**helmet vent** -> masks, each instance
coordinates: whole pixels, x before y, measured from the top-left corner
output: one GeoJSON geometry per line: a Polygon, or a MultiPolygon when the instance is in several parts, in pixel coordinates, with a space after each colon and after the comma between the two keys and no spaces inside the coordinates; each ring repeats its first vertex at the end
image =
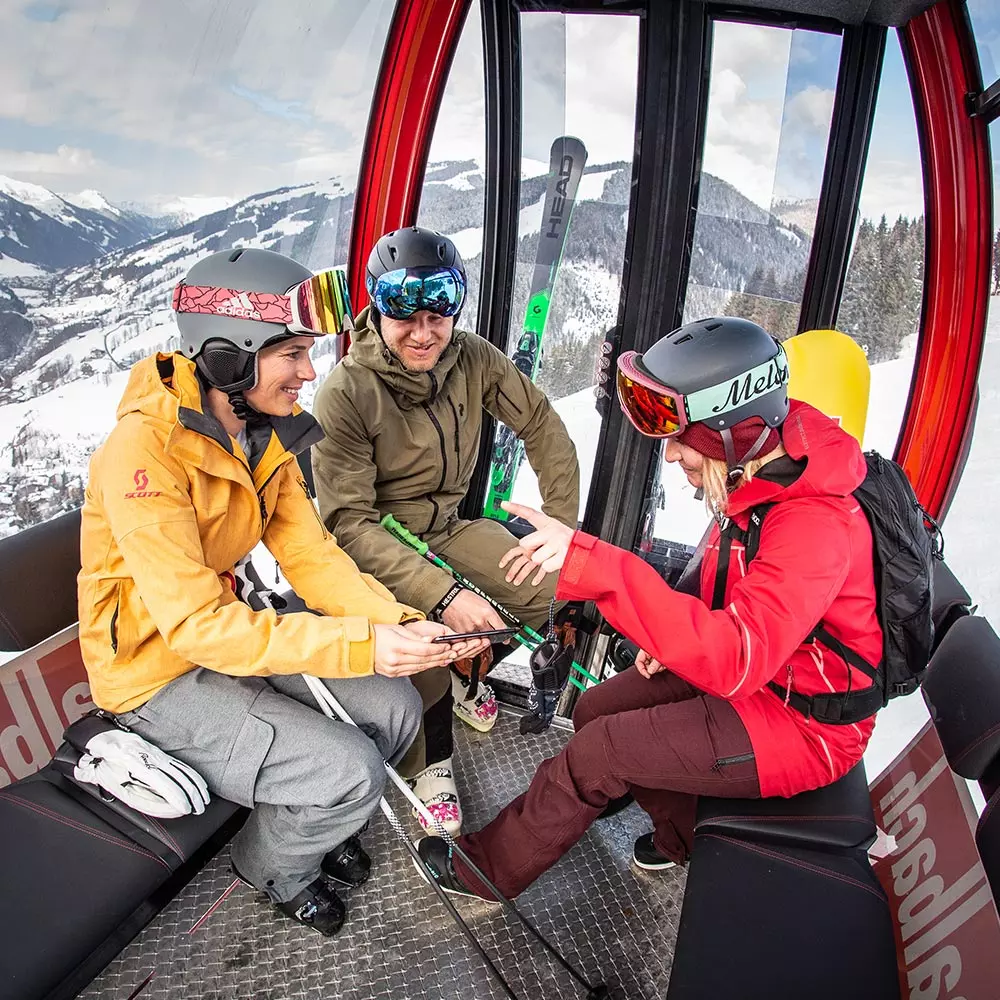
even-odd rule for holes
{"type": "Polygon", "coordinates": [[[229,262],[233,262],[237,261],[244,252],[244,248],[237,248],[232,252],[228,258],[229,262]]]}
{"type": "Polygon", "coordinates": [[[705,329],[710,332],[713,332],[718,329],[723,325],[721,322],[715,322],[711,323],[705,324],[705,329]]]}
{"type": "Polygon", "coordinates": [[[679,345],[685,343],[694,339],[691,334],[686,334],[681,337],[677,339],[674,343],[679,345]]]}

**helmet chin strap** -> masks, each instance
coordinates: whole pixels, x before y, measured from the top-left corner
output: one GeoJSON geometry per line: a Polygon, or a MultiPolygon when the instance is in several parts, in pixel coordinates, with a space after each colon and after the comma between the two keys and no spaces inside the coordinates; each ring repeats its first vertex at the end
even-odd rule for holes
{"type": "Polygon", "coordinates": [[[269,417],[252,407],[246,399],[243,390],[230,390],[226,395],[236,417],[247,424],[248,429],[258,426],[268,425],[270,421],[269,417]]]}
{"type": "Polygon", "coordinates": [[[727,467],[727,489],[731,491],[735,488],[744,473],[746,463],[756,457],[773,429],[766,424],[757,439],[745,455],[737,460],[732,434],[730,428],[725,428],[720,431],[725,451],[727,467]]]}

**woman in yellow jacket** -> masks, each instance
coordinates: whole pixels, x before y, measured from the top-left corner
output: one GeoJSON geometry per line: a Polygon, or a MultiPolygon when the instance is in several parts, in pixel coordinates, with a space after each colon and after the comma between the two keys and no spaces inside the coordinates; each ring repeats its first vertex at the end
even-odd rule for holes
{"type": "Polygon", "coordinates": [[[111,435],[92,457],[84,509],[79,587],[80,641],[95,703],[133,730],[201,772],[212,792],[254,810],[231,846],[233,865],[244,880],[265,891],[283,913],[329,936],[340,930],[346,910],[327,878],[354,885],[367,878],[370,861],[356,838],[382,795],[383,759],[398,760],[418,730],[422,702],[406,676],[479,652],[484,642],[430,643],[431,638],[451,631],[397,601],[373,578],[361,573],[320,521],[294,457],[323,436],[316,422],[296,405],[298,390],[316,377],[308,355],[315,336],[338,331],[345,301],[337,272],[315,275],[290,259],[269,251],[248,249],[215,253],[196,264],[173,293],[182,350],[150,357],[134,365],[111,435]],[[263,540],[295,591],[314,611],[281,615],[246,593],[248,553],[263,540]],[[316,709],[300,673],[321,676],[365,732],[327,718],[316,709]]]}

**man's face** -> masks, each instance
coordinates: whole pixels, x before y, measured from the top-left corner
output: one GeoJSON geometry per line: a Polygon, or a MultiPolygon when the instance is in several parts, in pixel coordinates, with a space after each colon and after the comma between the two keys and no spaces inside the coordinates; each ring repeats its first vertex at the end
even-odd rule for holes
{"type": "Polygon", "coordinates": [[[298,393],[304,383],[314,380],[316,376],[309,354],[315,338],[308,336],[296,336],[269,346],[258,352],[258,383],[244,394],[249,405],[259,412],[272,416],[289,416],[298,397],[298,393]]]}
{"type": "Polygon", "coordinates": [[[437,363],[451,339],[454,326],[454,318],[440,316],[428,310],[420,310],[407,319],[393,319],[383,315],[380,319],[380,328],[384,343],[408,371],[423,372],[431,370],[437,363]]]}

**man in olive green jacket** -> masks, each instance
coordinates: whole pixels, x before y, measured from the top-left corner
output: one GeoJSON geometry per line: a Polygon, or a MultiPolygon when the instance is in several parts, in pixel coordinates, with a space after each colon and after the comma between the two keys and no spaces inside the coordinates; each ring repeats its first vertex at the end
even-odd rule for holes
{"type": "MultiPolygon", "coordinates": [[[[368,261],[368,289],[374,303],[359,314],[348,357],[331,372],[317,394],[314,412],[327,437],[313,448],[313,464],[321,514],[328,528],[359,567],[379,579],[400,601],[436,616],[458,632],[503,627],[506,623],[488,603],[392,537],[379,522],[389,512],[459,572],[533,627],[544,626],[554,591],[553,583],[510,585],[516,567],[498,568],[500,557],[512,547],[511,533],[500,523],[491,519],[464,520],[457,515],[477,462],[484,409],[513,430],[524,443],[527,459],[538,478],[544,512],[576,528],[579,503],[579,469],[575,449],[564,425],[544,394],[502,353],[479,336],[455,329],[455,316],[465,298],[465,271],[455,246],[442,235],[414,227],[386,234],[375,246],[368,261]]],[[[447,671],[429,671],[421,679],[428,743],[438,743],[429,716],[448,693],[447,671]]],[[[455,713],[477,728],[488,729],[495,718],[495,702],[488,718],[459,703],[455,713]]],[[[426,764],[450,758],[450,738],[444,741],[445,757],[428,746],[426,764]]],[[[422,744],[418,737],[412,765],[419,771],[422,744]]]]}

